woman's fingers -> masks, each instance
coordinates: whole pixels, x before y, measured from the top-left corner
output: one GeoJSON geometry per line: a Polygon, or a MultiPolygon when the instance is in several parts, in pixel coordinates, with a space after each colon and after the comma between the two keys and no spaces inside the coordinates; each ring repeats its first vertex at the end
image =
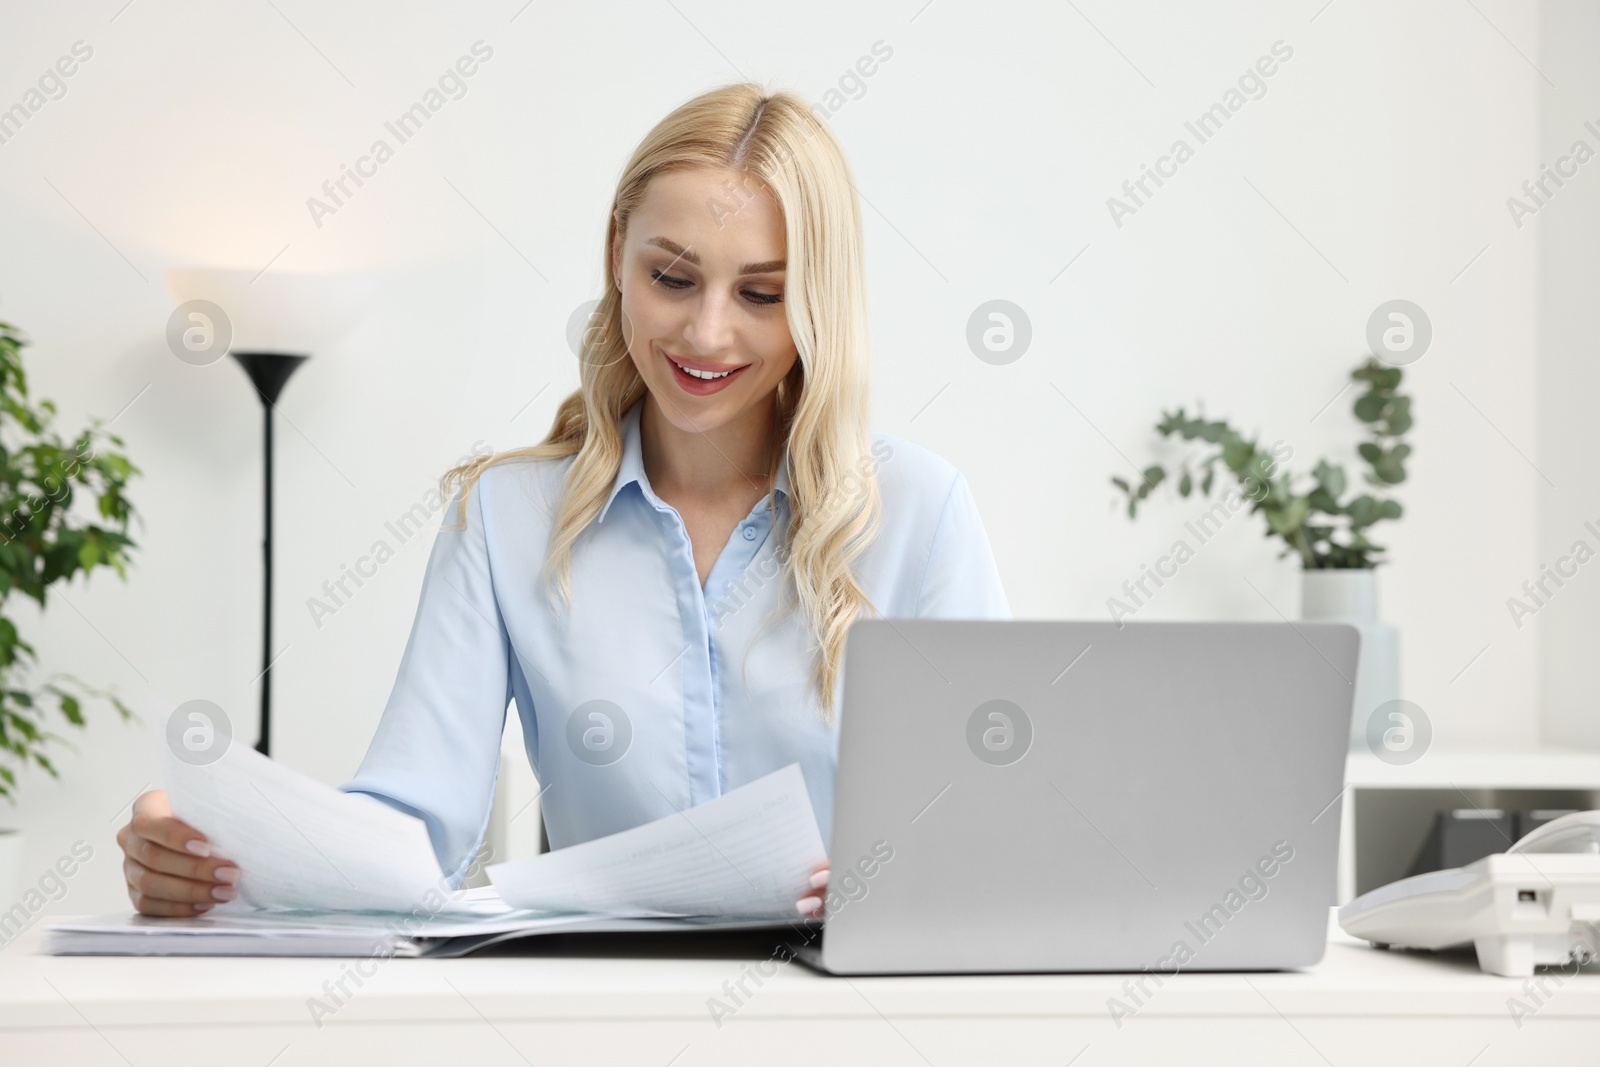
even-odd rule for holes
{"type": "Polygon", "coordinates": [[[215,900],[193,899],[170,899],[162,894],[168,893],[198,897],[202,883],[182,883],[196,888],[192,891],[185,888],[175,890],[168,886],[159,886],[155,879],[171,877],[152,874],[132,860],[124,860],[124,874],[131,902],[140,914],[164,917],[190,917],[204,914],[217,904],[215,900]]]}
{"type": "Polygon", "coordinates": [[[811,917],[821,916],[823,906],[823,898],[830,874],[829,862],[825,862],[813,872],[809,879],[809,888],[814,891],[797,902],[796,909],[802,916],[811,917]]]}
{"type": "Polygon", "coordinates": [[[172,816],[169,802],[165,790],[152,790],[140,795],[134,803],[131,822],[131,827],[135,835],[177,852],[186,852],[194,856],[205,857],[212,855],[212,849],[203,834],[172,816]]]}
{"type": "Polygon", "coordinates": [[[168,902],[213,904],[236,898],[237,887],[225,884],[215,884],[177,877],[150,870],[129,857],[124,862],[124,874],[130,888],[144,897],[168,902]]]}
{"type": "Polygon", "coordinates": [[[141,914],[160,916],[190,916],[202,914],[219,902],[236,898],[240,869],[228,859],[216,855],[202,834],[173,816],[164,790],[144,792],[135,802],[130,823],[119,830],[116,841],[125,853],[124,872],[131,901],[141,914]]]}
{"type": "Polygon", "coordinates": [[[130,894],[136,909],[140,914],[159,917],[192,917],[205,914],[213,905],[208,904],[197,904],[160,900],[143,897],[130,889],[130,894]]]}
{"type": "Polygon", "coordinates": [[[135,833],[127,826],[118,832],[117,840],[126,855],[151,870],[184,878],[212,882],[236,883],[239,877],[238,868],[232,861],[220,856],[201,858],[186,852],[177,852],[135,833]]]}

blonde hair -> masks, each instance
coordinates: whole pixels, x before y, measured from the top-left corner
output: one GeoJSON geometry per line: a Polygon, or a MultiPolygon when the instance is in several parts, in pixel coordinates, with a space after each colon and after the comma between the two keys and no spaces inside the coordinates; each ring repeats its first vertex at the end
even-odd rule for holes
{"type": "Polygon", "coordinates": [[[575,542],[601,511],[620,467],[623,445],[619,421],[647,390],[630,356],[622,327],[621,292],[612,267],[612,250],[653,176],[667,169],[708,168],[752,174],[768,186],[783,211],[787,247],[786,318],[799,359],[776,391],[777,435],[788,444],[791,513],[788,528],[777,530],[784,579],[792,591],[782,614],[799,607],[814,641],[813,677],[824,719],[831,722],[848,627],[864,611],[875,611],[853,577],[851,566],[878,531],[880,504],[869,448],[869,356],[860,216],[849,168],[834,137],[800,97],[740,82],[696,96],[669,114],[640,142],[619,179],[603,247],[604,291],[580,343],[581,387],[561,403],[548,436],[538,445],[479,458],[450,470],[440,482],[446,500],[460,484],[459,522],[466,523],[466,496],[487,467],[512,458],[575,458],[565,477],[545,563],[546,584],[570,605],[570,561],[575,542]]]}

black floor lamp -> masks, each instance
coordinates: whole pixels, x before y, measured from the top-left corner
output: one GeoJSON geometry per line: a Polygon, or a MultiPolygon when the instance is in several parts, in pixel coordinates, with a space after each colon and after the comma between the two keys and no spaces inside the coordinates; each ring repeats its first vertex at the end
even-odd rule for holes
{"type": "Polygon", "coordinates": [[[230,354],[243,368],[256,388],[263,410],[263,586],[262,663],[259,724],[259,738],[254,748],[263,755],[270,755],[273,585],[273,507],[274,407],[282,390],[293,373],[308,356],[271,352],[234,352],[230,354]]]}
{"type": "Polygon", "coordinates": [[[263,409],[263,558],[262,651],[258,752],[271,755],[271,672],[273,663],[274,497],[274,410],[286,383],[308,356],[294,353],[327,352],[365,315],[376,293],[376,281],[358,275],[212,267],[184,267],[166,271],[166,286],[178,308],[168,328],[168,343],[176,356],[205,374],[227,351],[250,377],[263,409]],[[197,331],[204,348],[192,348],[186,330],[197,331]],[[189,304],[197,305],[202,314],[177,315],[189,304]]]}

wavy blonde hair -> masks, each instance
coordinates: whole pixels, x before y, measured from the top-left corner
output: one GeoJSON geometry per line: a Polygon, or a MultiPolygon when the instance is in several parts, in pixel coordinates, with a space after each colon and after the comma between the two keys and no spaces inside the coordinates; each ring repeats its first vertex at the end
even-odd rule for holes
{"type": "Polygon", "coordinates": [[[574,458],[564,480],[545,565],[546,585],[570,605],[570,559],[576,542],[601,510],[618,473],[622,455],[621,418],[647,391],[629,353],[622,326],[621,293],[612,265],[612,251],[653,176],[667,169],[704,168],[735,171],[760,179],[782,208],[787,246],[786,318],[799,359],[776,391],[778,443],[788,445],[791,515],[777,537],[783,577],[791,591],[783,615],[798,606],[811,631],[815,659],[812,673],[824,719],[832,721],[847,631],[857,616],[874,609],[854,579],[852,565],[877,532],[881,507],[869,450],[869,352],[860,213],[849,169],[837,140],[796,94],[739,82],[696,96],[669,114],[640,142],[619,179],[603,250],[604,291],[580,344],[581,387],[561,403],[548,436],[538,445],[479,458],[450,470],[440,482],[446,500],[460,486],[459,522],[466,523],[466,496],[487,467],[512,458],[574,458]]]}

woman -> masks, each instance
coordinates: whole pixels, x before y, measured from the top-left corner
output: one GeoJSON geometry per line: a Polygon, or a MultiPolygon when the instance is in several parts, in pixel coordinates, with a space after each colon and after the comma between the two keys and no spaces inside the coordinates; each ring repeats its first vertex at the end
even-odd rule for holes
{"type": "MultiPolygon", "coordinates": [[[[444,477],[458,525],[441,530],[431,551],[411,636],[373,744],[347,791],[368,794],[425,820],[442,868],[456,885],[471,864],[488,822],[508,699],[515,699],[552,849],[617,832],[701,803],[795,761],[800,764],[825,842],[830,830],[844,638],[859,616],[1003,618],[1010,612],[973,499],[962,476],[947,462],[903,440],[868,433],[868,345],[859,211],[847,165],[833,136],[797,96],[739,83],[694,98],[667,117],[641,142],[620,179],[608,228],[604,292],[582,345],[581,388],[563,402],[542,444],[469,463],[444,477]]],[[[144,793],[119,836],[132,903],[145,915],[192,916],[236,895],[240,871],[170,813],[163,791],[144,793]]],[[[798,909],[820,911],[825,867],[798,909]]]]}

